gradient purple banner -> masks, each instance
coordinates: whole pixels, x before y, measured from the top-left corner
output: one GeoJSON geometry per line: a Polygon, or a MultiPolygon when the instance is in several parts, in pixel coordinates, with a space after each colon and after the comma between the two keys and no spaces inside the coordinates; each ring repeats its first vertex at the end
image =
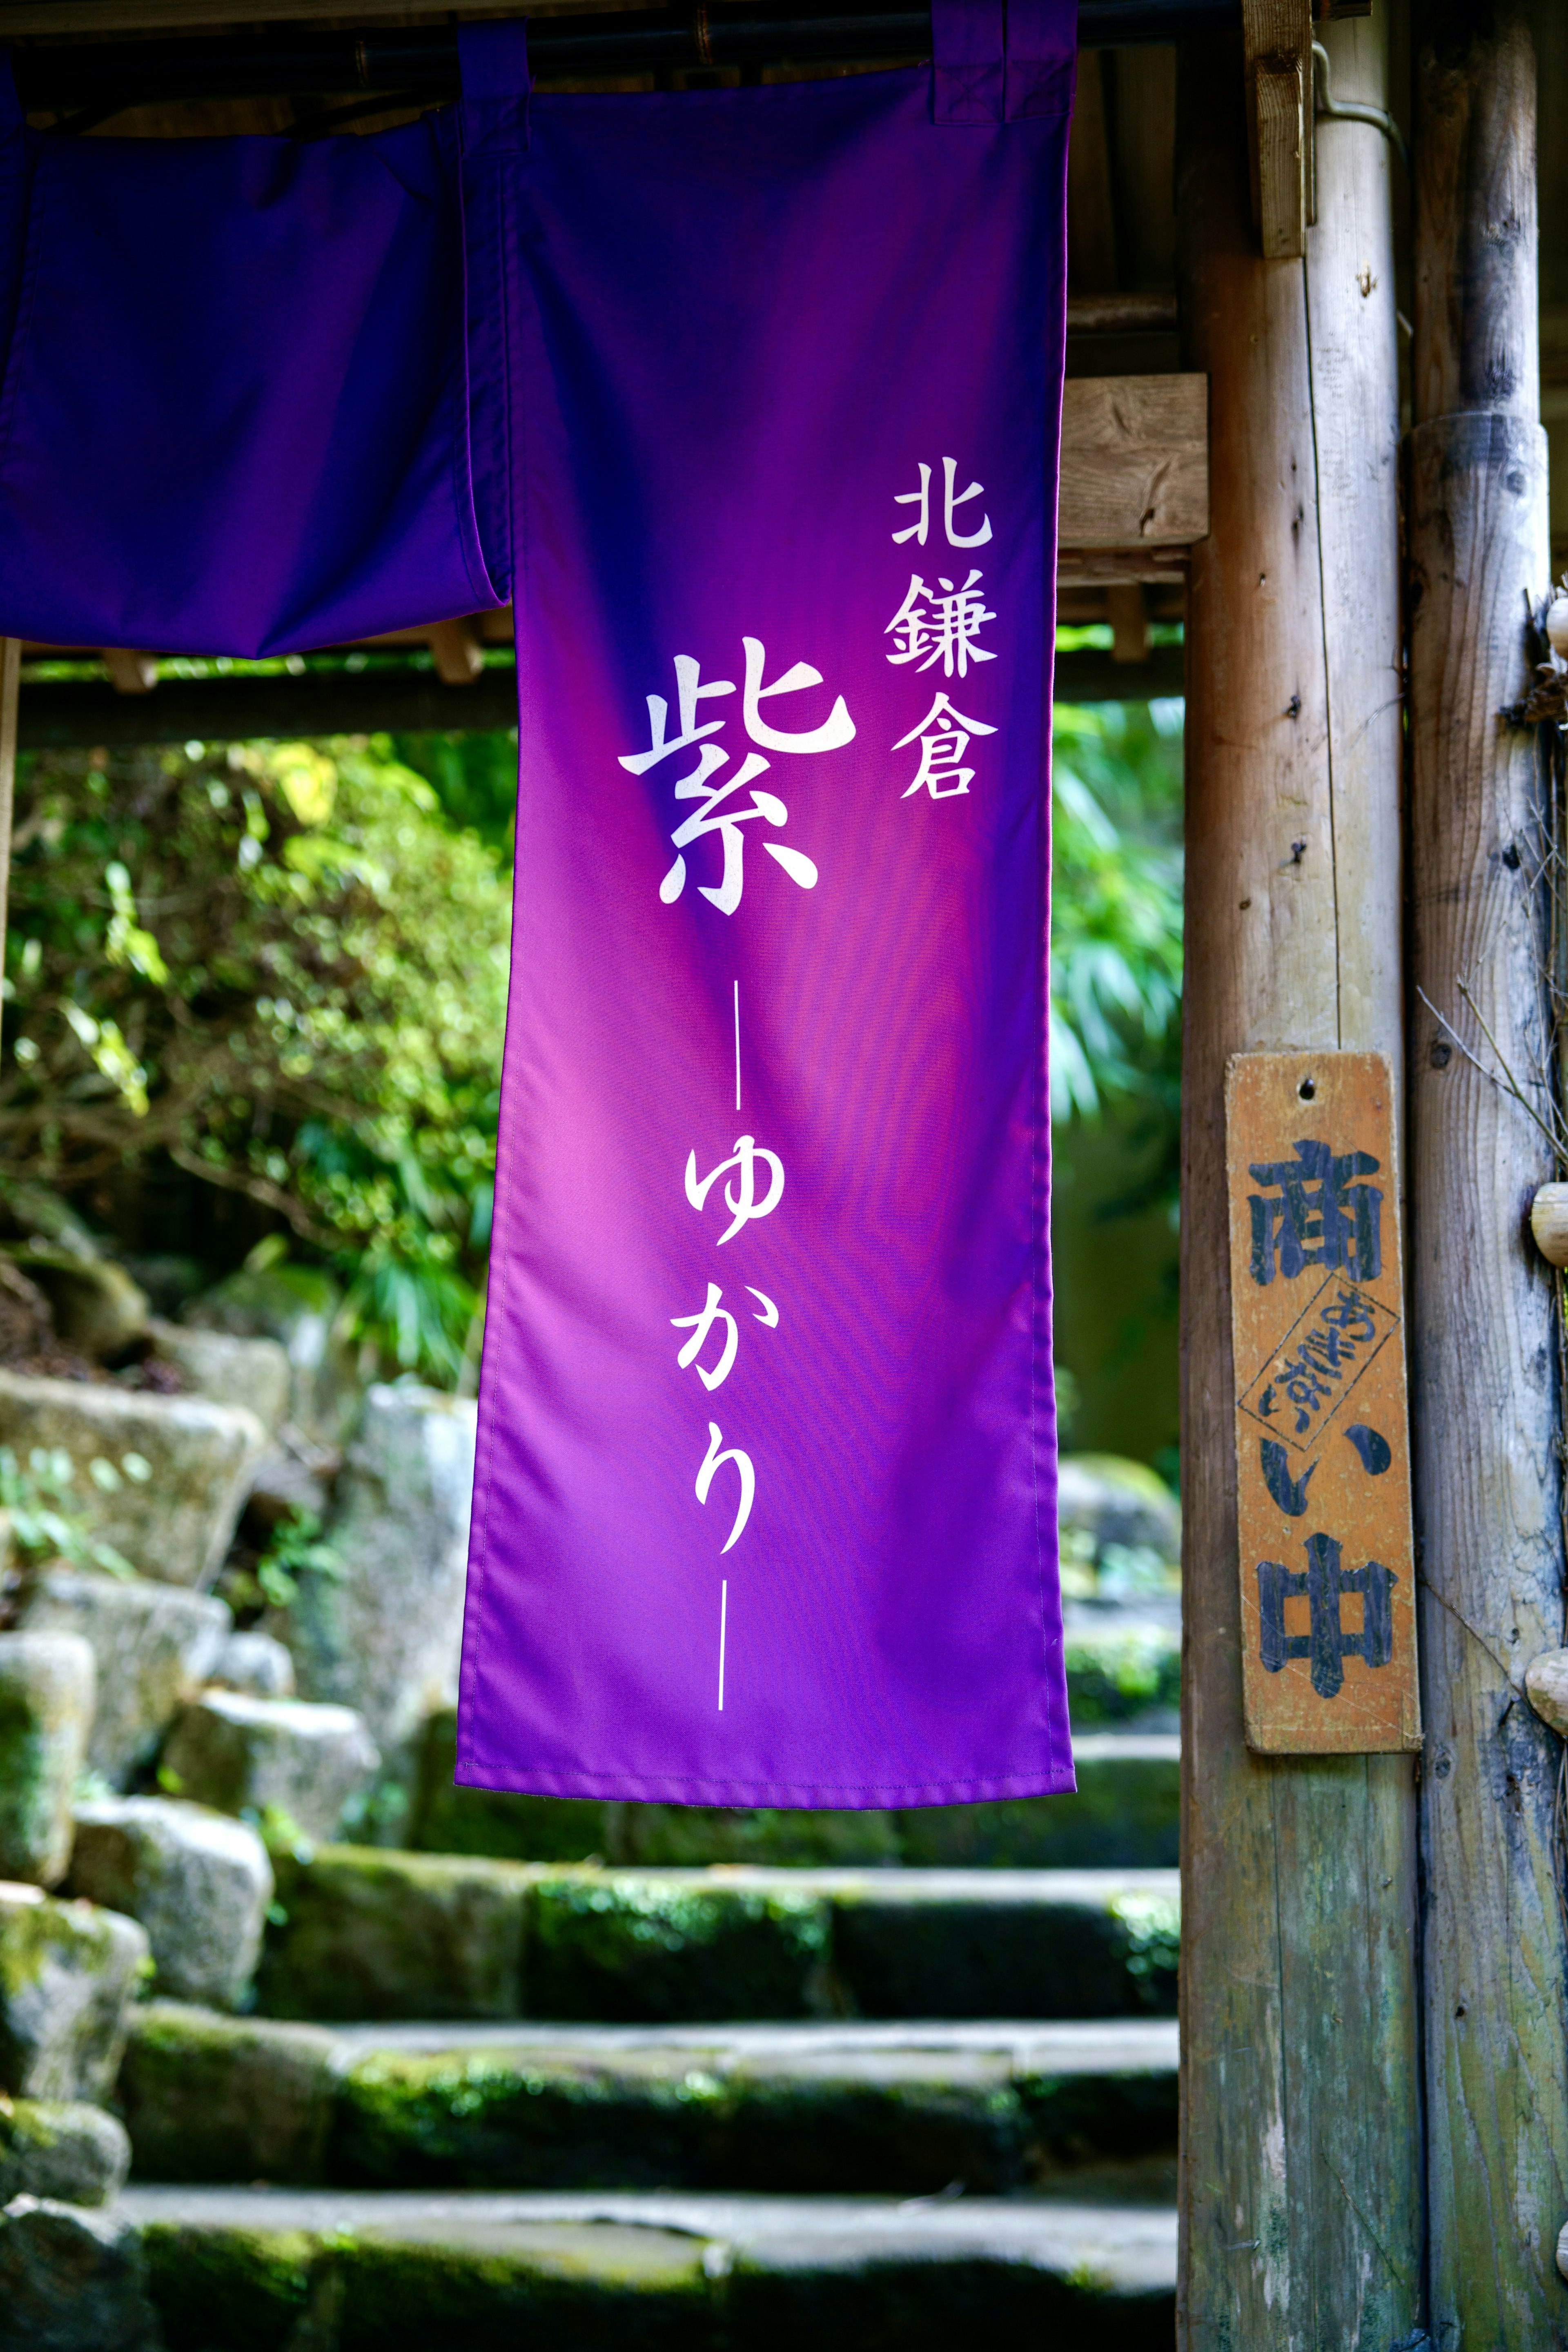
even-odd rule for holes
{"type": "Polygon", "coordinates": [[[1016,61],[1001,57],[1002,10],[939,8],[937,95],[931,70],[681,95],[521,98],[520,47],[507,27],[465,31],[465,204],[507,304],[521,743],[515,933],[462,1690],[459,1781],[559,1794],[731,1805],[881,1807],[997,1798],[1071,1788],[1056,1553],[1047,1072],[1049,687],[1073,9],[1015,5],[1016,61]],[[945,63],[944,38],[990,22],[996,54],[945,63]]]}

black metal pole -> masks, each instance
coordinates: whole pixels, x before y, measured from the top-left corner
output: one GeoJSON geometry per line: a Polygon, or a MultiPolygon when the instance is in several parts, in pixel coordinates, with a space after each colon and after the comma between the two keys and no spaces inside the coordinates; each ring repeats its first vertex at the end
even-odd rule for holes
{"type": "MultiPolygon", "coordinates": [[[[22,103],[29,110],[70,111],[214,98],[395,92],[405,103],[437,103],[460,95],[456,29],[449,26],[315,33],[308,31],[17,47],[10,53],[22,103]]],[[[799,0],[787,13],[773,7],[714,16],[705,6],[536,19],[528,27],[534,78],[546,81],[789,62],[797,64],[890,61],[930,55],[930,7],[815,8],[799,0]]],[[[1240,0],[1081,0],[1079,37],[1083,47],[1172,42],[1191,33],[1240,23],[1240,0]]]]}

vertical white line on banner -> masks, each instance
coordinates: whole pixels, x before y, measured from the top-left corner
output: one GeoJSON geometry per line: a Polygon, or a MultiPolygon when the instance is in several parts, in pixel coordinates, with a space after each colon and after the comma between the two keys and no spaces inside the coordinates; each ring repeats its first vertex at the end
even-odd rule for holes
{"type": "Polygon", "coordinates": [[[735,1084],[735,1107],[738,1112],[742,1107],[742,1089],[739,1000],[739,983],[737,978],[733,985],[734,1022],[735,1084]]]}
{"type": "Polygon", "coordinates": [[[721,1580],[721,1624],[719,1658],[718,1711],[723,1711],[724,1703],[725,1656],[727,1624],[727,1580],[721,1580]]]}

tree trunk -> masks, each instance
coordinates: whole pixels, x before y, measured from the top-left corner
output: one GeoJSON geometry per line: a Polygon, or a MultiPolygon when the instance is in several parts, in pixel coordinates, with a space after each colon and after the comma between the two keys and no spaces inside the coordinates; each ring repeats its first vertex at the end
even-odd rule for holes
{"type": "MultiPolygon", "coordinates": [[[[1183,1178],[1184,1590],[1182,2255],[1178,2336],[1188,2352],[1386,2352],[1415,2328],[1421,2302],[1418,2005],[1415,1979],[1415,1799],[1412,1761],[1398,1756],[1260,1759],[1243,1742],[1224,1108],[1226,1060],[1247,1047],[1379,1048],[1400,1063],[1400,758],[1396,369],[1388,146],[1373,127],[1346,122],[1319,126],[1318,216],[1304,259],[1264,261],[1250,215],[1240,47],[1229,41],[1189,44],[1181,53],[1178,184],[1184,357],[1211,378],[1211,536],[1194,551],[1187,627],[1187,866],[1183,1178]]],[[[1385,23],[1322,25],[1338,94],[1384,103],[1385,23]]]]}
{"type": "Polygon", "coordinates": [[[1481,1023],[1538,1110],[1550,1083],[1542,857],[1549,818],[1536,741],[1497,716],[1526,683],[1526,610],[1549,584],[1546,450],[1538,418],[1533,53],[1522,16],[1509,10],[1436,11],[1417,68],[1415,422],[1409,451],[1413,974],[1423,997],[1411,1004],[1413,1431],[1426,1739],[1422,1813],[1431,2334],[1439,2352],[1568,2345],[1568,2291],[1554,2271],[1554,2238],[1568,2211],[1568,2017],[1553,1811],[1561,1744],[1531,1713],[1522,1677],[1534,1654],[1562,1643],[1563,1565],[1558,1391],[1550,1274],[1532,1246],[1527,1216],[1535,1186],[1553,1172],[1546,1142],[1526,1108],[1466,1059],[1438,1014],[1494,1069],[1481,1023]]]}

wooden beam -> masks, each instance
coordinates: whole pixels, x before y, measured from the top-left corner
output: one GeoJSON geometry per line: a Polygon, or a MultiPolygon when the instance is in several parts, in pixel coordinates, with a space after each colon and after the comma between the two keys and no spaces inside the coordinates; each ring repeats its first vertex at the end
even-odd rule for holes
{"type": "MultiPolygon", "coordinates": [[[[1184,44],[1180,53],[1177,192],[1184,357],[1211,376],[1211,530],[1192,553],[1187,628],[1187,856],[1182,1221],[1184,1543],[1182,2231],[1177,2340],[1187,2352],[1381,2352],[1418,2340],[1421,2243],[1415,1803],[1412,1759],[1394,1755],[1290,1759],[1251,1756],[1244,1738],[1224,1091],[1227,1058],[1248,1048],[1369,1049],[1401,1055],[1399,809],[1400,761],[1396,351],[1386,144],[1370,129],[1325,149],[1321,220],[1294,264],[1263,259],[1249,208],[1247,106],[1239,41],[1184,44]]],[[[1381,94],[1387,26],[1322,27],[1346,92],[1381,94]]]]}
{"type": "Polygon", "coordinates": [[[1107,592],[1108,616],[1112,631],[1112,659],[1120,665],[1137,665],[1145,661],[1149,648],[1149,624],[1142,583],[1132,582],[1110,586],[1107,592]]]}
{"type": "Polygon", "coordinates": [[[461,618],[437,622],[428,631],[428,640],[437,676],[446,686],[470,686],[486,666],[483,646],[468,621],[461,618]]]}
{"type": "Polygon", "coordinates": [[[157,657],[136,649],[105,647],[100,649],[112,685],[119,693],[141,695],[150,691],[156,684],[159,667],[157,657]]]}
{"type": "MultiPolygon", "coordinates": [[[[1079,583],[1065,582],[1058,577],[1057,608],[1058,626],[1074,626],[1110,623],[1108,583],[1079,583]]],[[[1184,563],[1179,575],[1158,583],[1141,583],[1148,618],[1152,622],[1183,623],[1185,613],[1186,572],[1184,563]]]]}
{"type": "Polygon", "coordinates": [[[1179,593],[1184,593],[1187,577],[1189,549],[1184,545],[1164,547],[1102,549],[1071,548],[1059,551],[1058,572],[1058,591],[1093,589],[1103,596],[1117,583],[1134,582],[1179,593]]]}
{"type": "Polygon", "coordinates": [[[1115,212],[1104,89],[1103,59],[1098,52],[1089,52],[1079,59],[1069,142],[1068,198],[1068,285],[1074,296],[1089,297],[1112,294],[1118,284],[1115,212]]]}
{"type": "MultiPolygon", "coordinates": [[[[21,646],[15,638],[0,639],[0,974],[4,973],[16,770],[18,743],[18,721],[21,646]]],[[[3,989],[0,989],[0,1018],[3,1018],[3,989]]]]}
{"type": "Polygon", "coordinates": [[[1173,285],[1175,267],[1174,165],[1175,87],[1175,48],[1161,47],[1118,48],[1111,61],[1111,119],[1113,171],[1119,203],[1119,262],[1124,282],[1136,286],[1173,285]]]}
{"type": "MultiPolygon", "coordinates": [[[[164,680],[152,696],[121,697],[102,681],[29,683],[21,690],[18,740],[27,750],[289,739],[386,730],[398,733],[503,730],[517,725],[516,676],[510,665],[496,663],[468,687],[446,687],[427,672],[310,672],[301,677],[270,676],[164,680]]],[[[1184,688],[1182,646],[1152,646],[1141,664],[1119,664],[1110,652],[1082,651],[1058,655],[1055,668],[1056,699],[1065,705],[1180,697],[1184,688]]]]}
{"type": "Polygon", "coordinates": [[[1202,373],[1183,374],[1069,379],[1064,388],[1058,541],[1062,550],[1186,546],[1205,537],[1209,526],[1207,392],[1202,373]]]}
{"type": "MultiPolygon", "coordinates": [[[[313,21],[334,29],[368,20],[376,25],[482,17],[520,13],[493,0],[455,0],[451,7],[437,13],[426,0],[376,0],[359,16],[345,16],[342,0],[5,0],[0,8],[0,42],[24,34],[58,40],[110,30],[216,31],[253,24],[313,21]]],[[[1121,0],[1079,0],[1079,50],[1139,43],[1168,43],[1179,37],[1195,12],[1203,22],[1212,21],[1212,5],[1190,9],[1180,0],[1144,0],[1133,10],[1121,0]]],[[[879,26],[859,37],[849,55],[881,63],[890,56],[929,56],[930,25],[909,25],[907,16],[926,12],[871,2],[868,14],[903,16],[907,22],[895,32],[879,26]]],[[[604,13],[605,0],[555,0],[531,13],[545,19],[604,13]]],[[[701,69],[707,61],[689,29],[677,70],[701,69]]],[[[779,38],[780,52],[798,57],[802,45],[779,38]]],[[[792,16],[787,4],[770,13],[775,22],[792,16]]],[[[639,13],[648,0],[632,0],[628,13],[639,13]]],[[[833,51],[835,63],[845,61],[842,47],[833,51]]],[[[837,13],[854,17],[861,11],[849,8],[837,13]]],[[[698,12],[687,11],[689,26],[698,12]]]]}
{"type": "Polygon", "coordinates": [[[1173,334],[1177,327],[1177,306],[1173,293],[1111,293],[1069,298],[1067,307],[1067,331],[1069,337],[1103,334],[1173,334]]]}
{"type": "Polygon", "coordinates": [[[1568,1970],[1556,1807],[1562,1743],[1526,1703],[1524,1672],[1563,1638],[1562,1407],[1551,1276],[1532,1248],[1526,1218],[1538,1183],[1557,1171],[1533,1118],[1456,1048],[1447,1021],[1487,1066],[1504,1057],[1533,1100],[1549,1098],[1552,1059],[1542,964],[1545,918],[1538,862],[1548,838],[1547,792],[1535,736],[1498,718],[1527,684],[1526,612],[1549,588],[1546,448],[1538,415],[1535,68],[1524,8],[1498,7],[1417,16],[1414,401],[1408,462],[1413,903],[1412,1120],[1413,1412],[1427,1758],[1422,1785],[1430,2330],[1438,2347],[1542,2347],[1568,2342],[1568,2293],[1553,2269],[1553,2237],[1568,2211],[1568,1970]]]}
{"type": "Polygon", "coordinates": [[[1309,159],[1311,138],[1311,0],[1243,0],[1245,68],[1249,99],[1248,140],[1254,214],[1265,258],[1298,258],[1303,255],[1310,216],[1309,159]]]}
{"type": "MultiPolygon", "coordinates": [[[[334,30],[348,23],[398,24],[432,17],[429,0],[374,0],[360,16],[344,14],[343,0],[0,0],[0,42],[23,35],[55,41],[107,31],[218,32],[248,25],[313,22],[334,30]]],[[[490,0],[457,0],[440,15],[444,20],[514,15],[521,12],[490,0]]],[[[558,4],[532,13],[555,16],[600,13],[605,0],[558,0],[558,4]]]]}
{"type": "Polygon", "coordinates": [[[299,677],[271,675],[165,679],[148,696],[121,696],[103,681],[47,681],[23,686],[20,701],[20,741],[26,749],[122,748],[150,744],[294,739],[377,731],[410,732],[505,730],[517,726],[516,673],[510,662],[490,664],[479,678],[460,687],[445,685],[427,670],[309,671],[299,677]]]}

